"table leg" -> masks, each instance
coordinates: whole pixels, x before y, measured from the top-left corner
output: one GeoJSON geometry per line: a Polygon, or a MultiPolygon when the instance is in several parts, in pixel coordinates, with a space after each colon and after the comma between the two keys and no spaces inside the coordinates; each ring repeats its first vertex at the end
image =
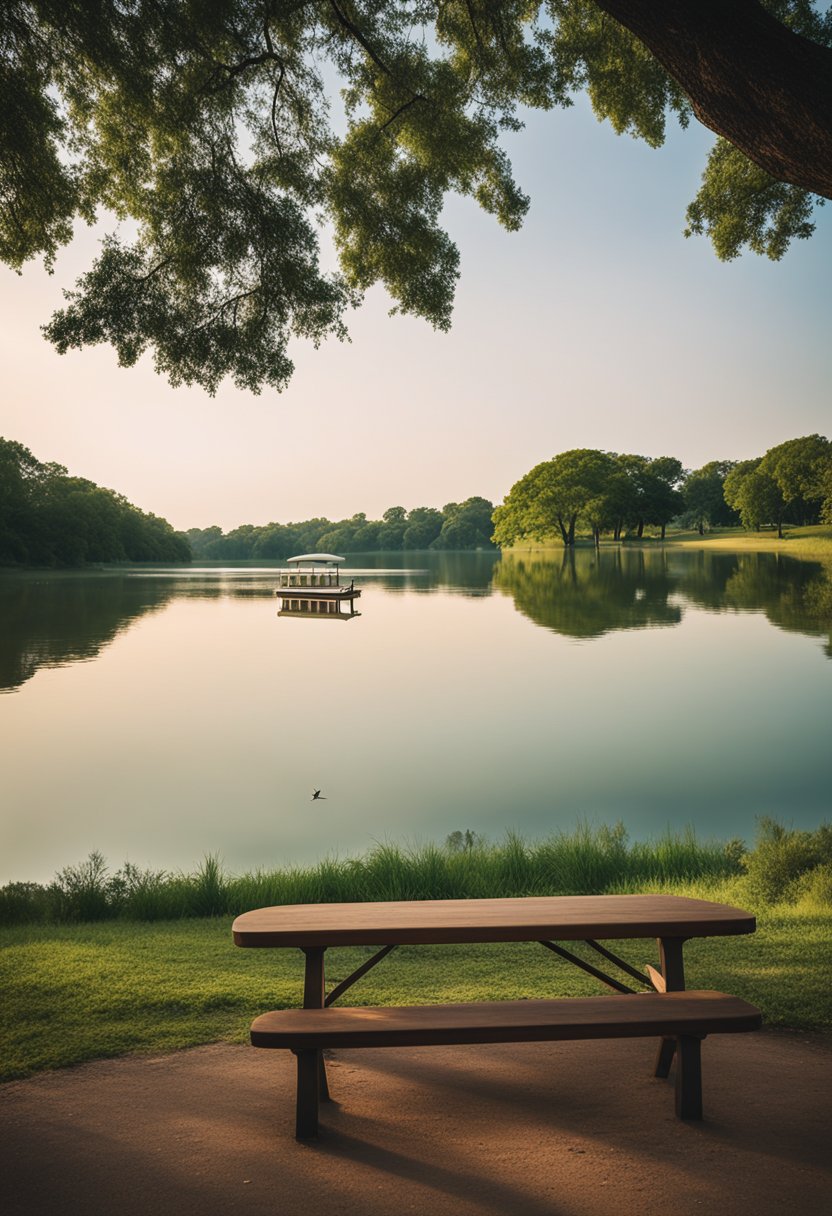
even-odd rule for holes
{"type": "MultiPolygon", "coordinates": [[[[303,948],[305,959],[304,997],[304,1008],[325,1008],[325,972],[324,955],[326,947],[315,947],[313,948],[303,948]]],[[[322,1100],[330,1100],[325,1065],[322,1052],[317,1051],[318,1062],[319,1094],[322,1100]]]]}
{"type": "MultiPolygon", "coordinates": [[[[685,989],[683,954],[682,950],[685,938],[659,938],[658,942],[661,970],[666,986],[666,991],[680,991],[685,989]]],[[[653,1073],[657,1077],[667,1078],[676,1050],[676,1038],[661,1038],[653,1073]]]]}
{"type": "Polygon", "coordinates": [[[297,1060],[296,1136],[298,1140],[312,1139],[318,1135],[318,1112],[319,1090],[318,1051],[313,1050],[299,1050],[294,1053],[297,1060]]]}

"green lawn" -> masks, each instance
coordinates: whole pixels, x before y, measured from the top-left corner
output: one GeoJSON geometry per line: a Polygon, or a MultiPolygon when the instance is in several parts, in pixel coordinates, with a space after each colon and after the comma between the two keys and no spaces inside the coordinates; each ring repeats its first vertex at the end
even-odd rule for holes
{"type": "MultiPolygon", "coordinates": [[[[664,544],[671,546],[739,551],[757,551],[782,552],[805,558],[832,558],[832,525],[821,525],[798,527],[784,525],[784,538],[778,539],[776,531],[748,532],[739,527],[714,529],[701,536],[693,529],[684,531],[668,529],[664,544]]],[[[616,547],[654,547],[658,541],[658,530],[649,526],[642,541],[634,537],[626,537],[623,542],[615,542],[608,536],[602,537],[601,548],[616,547]]],[[[522,541],[506,551],[520,554],[531,551],[563,550],[562,542],[556,535],[538,542],[522,541]]],[[[592,546],[592,537],[587,534],[577,537],[580,547],[592,546]]]]}
{"type": "MultiPolygon", "coordinates": [[[[301,1003],[302,956],[299,951],[242,950],[232,946],[229,917],[145,924],[116,921],[76,926],[24,926],[0,930],[0,977],[5,1015],[0,1042],[0,1078],[8,1079],[97,1057],[173,1049],[216,1041],[245,1042],[251,1017],[267,1009],[301,1003]]],[[[688,987],[712,987],[744,997],[762,1008],[767,1025],[832,1033],[832,910],[782,906],[761,915],[755,936],[693,941],[686,947],[688,987]]],[[[594,981],[532,944],[399,948],[345,996],[343,1003],[415,1003],[585,994],[602,990],[594,981]]],[[[327,952],[329,981],[341,979],[372,951],[363,948],[327,952]]],[[[650,942],[623,943],[620,952],[634,963],[656,962],[650,942]]],[[[727,900],[730,891],[697,887],[689,894],[727,900]]]]}

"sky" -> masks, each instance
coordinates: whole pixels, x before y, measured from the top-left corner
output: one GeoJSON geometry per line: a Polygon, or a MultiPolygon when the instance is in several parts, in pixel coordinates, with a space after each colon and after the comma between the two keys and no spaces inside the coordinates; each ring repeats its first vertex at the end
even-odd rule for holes
{"type": "Polygon", "coordinates": [[[779,264],[749,253],[731,263],[719,263],[705,238],[683,239],[685,207],[696,192],[712,135],[694,122],[657,152],[596,122],[583,98],[571,110],[529,115],[525,130],[505,140],[518,182],[533,200],[522,231],[508,234],[467,199],[450,198],[444,216],[462,257],[452,330],[441,334],[419,319],[387,316],[391,301],[378,287],[348,320],[351,342],[291,346],[296,371],[287,391],[256,396],[225,382],[213,399],[200,388],[171,388],[146,354],[133,369],[119,368],[113,350],[104,346],[58,356],[38,331],[95,254],[103,231],[81,228],[51,277],[32,262],[21,275],[0,271],[0,435],[24,443],[41,461],[56,461],[182,528],[350,516],[359,511],[377,519],[388,506],[438,506],[479,494],[497,503],[531,466],[573,446],[678,457],[690,469],[713,459],[749,458],[790,437],[832,430],[832,353],[828,325],[832,207],[819,211],[816,237],[795,244],[779,264]]]}

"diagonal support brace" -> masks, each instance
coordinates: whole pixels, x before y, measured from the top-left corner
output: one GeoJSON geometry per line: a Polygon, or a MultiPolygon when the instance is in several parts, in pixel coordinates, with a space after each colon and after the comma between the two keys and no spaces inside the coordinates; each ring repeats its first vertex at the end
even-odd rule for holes
{"type": "Polygon", "coordinates": [[[540,944],[565,960],[585,971],[615,991],[626,994],[632,994],[635,990],[619,982],[579,957],[550,941],[540,941],[540,944]]]}
{"type": "Polygon", "coordinates": [[[334,987],[324,1000],[324,1006],[327,1007],[334,1003],[341,995],[375,966],[394,949],[396,945],[386,945],[379,951],[359,967],[344,980],[334,987]]]}
{"type": "Polygon", "coordinates": [[[656,987],[649,977],[607,948],[592,939],[585,939],[585,944],[607,959],[620,969],[647,988],[652,990],[656,987]]]}

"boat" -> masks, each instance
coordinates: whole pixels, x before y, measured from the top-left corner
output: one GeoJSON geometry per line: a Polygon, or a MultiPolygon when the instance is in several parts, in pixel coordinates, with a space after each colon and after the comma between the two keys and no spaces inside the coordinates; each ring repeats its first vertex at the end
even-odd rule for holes
{"type": "Polygon", "coordinates": [[[362,594],[351,579],[349,586],[340,582],[340,565],[346,558],[331,554],[314,553],[301,555],[287,559],[287,567],[277,571],[278,583],[275,594],[281,601],[278,616],[349,620],[362,614],[355,612],[355,600],[362,594]]]}

